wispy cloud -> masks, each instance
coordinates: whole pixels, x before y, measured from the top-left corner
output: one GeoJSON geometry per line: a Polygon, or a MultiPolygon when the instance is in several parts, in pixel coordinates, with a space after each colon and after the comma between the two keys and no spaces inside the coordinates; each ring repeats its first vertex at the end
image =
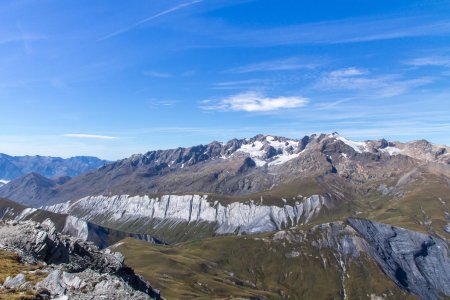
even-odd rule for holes
{"type": "Polygon", "coordinates": [[[273,80],[269,79],[256,78],[254,79],[245,79],[241,80],[225,81],[214,83],[211,89],[216,90],[226,90],[241,89],[248,90],[259,89],[263,86],[267,85],[273,82],[273,80]]]}
{"type": "Polygon", "coordinates": [[[367,71],[365,70],[352,67],[349,68],[341,69],[330,72],[330,76],[333,77],[346,77],[357,76],[365,74],[367,74],[367,71]]]}
{"type": "Polygon", "coordinates": [[[143,72],[144,75],[149,77],[160,78],[169,78],[173,77],[173,74],[166,72],[150,71],[147,71],[143,72]]]}
{"type": "Polygon", "coordinates": [[[345,89],[357,90],[362,89],[370,89],[380,85],[390,79],[393,79],[393,76],[380,76],[376,77],[360,76],[368,73],[367,72],[353,67],[349,68],[334,70],[324,74],[320,79],[319,86],[328,88],[345,89]]]}
{"type": "Polygon", "coordinates": [[[176,100],[149,100],[147,103],[150,108],[153,109],[161,107],[165,107],[167,108],[172,107],[178,104],[180,102],[176,100]]]}
{"type": "Polygon", "coordinates": [[[21,34],[16,36],[12,36],[1,38],[0,39],[0,45],[3,44],[5,44],[17,42],[22,42],[22,43],[26,41],[27,42],[32,41],[45,40],[49,38],[46,36],[41,35],[25,34],[21,33],[21,34]]]}
{"type": "Polygon", "coordinates": [[[227,71],[231,73],[250,73],[257,72],[280,71],[287,71],[303,69],[313,69],[319,65],[315,63],[307,62],[303,59],[294,57],[295,58],[288,58],[273,60],[265,61],[233,68],[227,71]]]}
{"type": "Polygon", "coordinates": [[[319,80],[317,87],[322,88],[342,90],[360,91],[366,94],[370,94],[374,97],[391,97],[403,94],[412,89],[432,82],[432,78],[410,78],[406,79],[402,76],[398,74],[378,75],[373,75],[366,70],[354,68],[348,68],[344,69],[336,70],[324,74],[319,80]]]}
{"type": "Polygon", "coordinates": [[[430,56],[428,57],[420,57],[409,60],[404,63],[407,65],[409,65],[417,67],[428,66],[438,66],[449,67],[450,65],[450,57],[436,56],[430,56]]]}
{"type": "Polygon", "coordinates": [[[155,14],[141,20],[129,26],[123,28],[107,35],[103,36],[100,40],[106,40],[108,39],[124,33],[133,29],[141,25],[150,21],[171,13],[175,12],[179,10],[190,6],[199,3],[203,1],[204,0],[196,0],[189,2],[180,4],[155,14]]]}
{"type": "Polygon", "coordinates": [[[351,98],[347,98],[334,101],[331,102],[319,103],[314,106],[319,110],[326,110],[334,108],[340,106],[340,105],[356,99],[357,98],[352,97],[351,98]]]}
{"type": "Polygon", "coordinates": [[[61,136],[71,138],[88,139],[107,140],[113,140],[118,139],[118,137],[112,136],[101,135],[89,134],[64,134],[61,136]]]}
{"type": "Polygon", "coordinates": [[[229,86],[244,85],[249,84],[262,83],[260,82],[265,80],[259,79],[245,79],[245,80],[227,81],[222,82],[218,82],[213,85],[218,86],[229,86]]]}
{"type": "Polygon", "coordinates": [[[23,29],[22,30],[22,26],[19,21],[16,25],[19,32],[20,32],[20,36],[22,37],[21,41],[22,41],[24,52],[29,58],[32,52],[31,48],[28,41],[26,37],[26,35],[23,29]]]}
{"type": "Polygon", "coordinates": [[[447,19],[439,19],[429,16],[409,16],[411,17],[359,18],[352,18],[330,21],[326,21],[260,29],[246,28],[227,27],[223,26],[217,29],[220,33],[220,39],[227,41],[228,46],[232,45],[237,46],[249,46],[258,47],[296,45],[308,44],[313,45],[326,44],[324,45],[337,44],[366,42],[413,37],[428,36],[442,36],[450,33],[450,21],[447,19]]]}
{"type": "Polygon", "coordinates": [[[144,76],[158,78],[164,78],[183,77],[191,77],[196,75],[196,71],[194,70],[190,70],[179,73],[178,74],[169,72],[164,72],[152,70],[148,71],[144,71],[143,74],[144,76]]]}
{"type": "Polygon", "coordinates": [[[205,110],[232,111],[259,112],[264,112],[275,111],[283,109],[297,108],[305,106],[308,102],[307,98],[295,96],[285,97],[268,97],[260,93],[251,91],[231,96],[217,101],[209,100],[203,101],[201,108],[205,110]]]}

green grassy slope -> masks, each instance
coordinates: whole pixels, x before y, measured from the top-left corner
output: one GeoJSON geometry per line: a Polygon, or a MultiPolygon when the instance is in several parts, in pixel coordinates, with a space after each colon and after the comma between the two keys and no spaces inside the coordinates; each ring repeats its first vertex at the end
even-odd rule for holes
{"type": "Polygon", "coordinates": [[[386,199],[382,197],[373,201],[374,207],[360,216],[385,223],[427,233],[433,234],[445,239],[449,239],[450,235],[444,231],[444,227],[450,220],[448,216],[450,216],[450,186],[449,181],[446,177],[430,174],[426,174],[410,182],[403,188],[404,194],[402,197],[396,198],[395,197],[386,199]]]}
{"type": "MultiPolygon", "coordinates": [[[[319,249],[313,246],[313,240],[289,243],[284,240],[276,240],[272,234],[263,235],[219,237],[194,241],[173,246],[161,246],[149,245],[135,240],[127,239],[112,248],[123,253],[127,263],[148,280],[157,288],[161,289],[162,295],[168,299],[322,299],[341,299],[343,291],[342,272],[335,253],[329,249],[319,249]]],[[[370,299],[377,296],[387,299],[416,299],[414,297],[401,290],[388,278],[380,270],[374,262],[365,257],[360,257],[356,260],[349,262],[344,282],[345,289],[348,299],[370,299]]]]}

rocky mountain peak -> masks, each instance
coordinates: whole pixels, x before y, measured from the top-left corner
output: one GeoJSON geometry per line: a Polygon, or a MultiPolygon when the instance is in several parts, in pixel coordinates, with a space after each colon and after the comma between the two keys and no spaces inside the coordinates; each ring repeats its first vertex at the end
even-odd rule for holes
{"type": "Polygon", "coordinates": [[[10,182],[10,185],[14,185],[20,183],[20,184],[33,185],[37,187],[52,187],[56,185],[56,183],[52,180],[41,175],[35,172],[34,172],[27,174],[17,180],[17,179],[10,182]]]}
{"type": "MultiPolygon", "coordinates": [[[[254,160],[257,166],[263,166],[267,164],[277,165],[294,159],[298,154],[304,150],[320,151],[329,155],[335,153],[348,153],[352,155],[356,154],[369,153],[375,154],[386,153],[390,155],[400,154],[402,150],[396,147],[397,144],[388,141],[384,139],[371,141],[357,142],[347,139],[336,132],[330,134],[315,134],[298,139],[292,139],[280,136],[267,135],[259,134],[251,138],[245,139],[233,139],[223,143],[214,141],[206,145],[199,145],[186,148],[180,148],[165,150],[160,150],[150,151],[144,154],[134,155],[121,162],[128,164],[133,168],[137,168],[140,166],[156,166],[160,169],[169,168],[183,168],[191,166],[201,162],[247,156],[254,160]]],[[[427,149],[421,143],[421,147],[417,146],[414,148],[427,149]]],[[[444,153],[445,149],[440,151],[444,153]]]]}
{"type": "Polygon", "coordinates": [[[47,193],[58,185],[58,183],[37,173],[33,172],[13,180],[7,184],[1,187],[2,193],[6,197],[13,199],[20,198],[28,198],[30,203],[34,203],[34,199],[40,198],[42,196],[47,193]]]}
{"type": "MultiPolygon", "coordinates": [[[[164,168],[169,167],[183,168],[212,159],[225,159],[230,158],[235,155],[239,156],[246,155],[253,159],[268,160],[281,155],[290,155],[298,153],[304,145],[297,140],[283,137],[266,135],[259,134],[249,139],[232,139],[225,143],[214,141],[206,145],[199,145],[186,148],[180,148],[165,150],[158,150],[150,151],[144,154],[137,154],[114,164],[127,164],[134,168],[141,166],[152,165],[158,165],[164,168]]],[[[306,143],[307,139],[302,141],[306,143]]],[[[105,166],[106,169],[111,166],[105,166]]]]}

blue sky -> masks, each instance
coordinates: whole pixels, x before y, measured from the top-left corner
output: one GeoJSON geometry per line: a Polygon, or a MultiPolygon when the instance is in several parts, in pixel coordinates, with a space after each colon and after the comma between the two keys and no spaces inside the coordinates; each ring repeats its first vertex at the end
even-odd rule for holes
{"type": "Polygon", "coordinates": [[[116,159],[151,150],[208,143],[213,140],[225,141],[235,137],[250,137],[258,133],[298,137],[313,133],[336,131],[355,140],[385,138],[404,141],[425,138],[436,143],[450,145],[450,1],[364,1],[304,1],[162,0],[106,1],[14,0],[0,3],[0,135],[0,152],[16,155],[31,154],[61,156],[94,155],[109,159],[116,159]]]}

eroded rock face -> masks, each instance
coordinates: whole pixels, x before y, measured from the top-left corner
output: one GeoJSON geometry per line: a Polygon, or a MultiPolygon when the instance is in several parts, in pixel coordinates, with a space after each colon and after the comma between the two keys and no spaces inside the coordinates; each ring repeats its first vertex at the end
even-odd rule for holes
{"type": "MultiPolygon", "coordinates": [[[[364,253],[378,264],[383,272],[401,288],[426,300],[445,299],[441,295],[450,296],[450,269],[449,248],[447,242],[432,236],[401,228],[364,219],[349,218],[346,222],[335,222],[318,225],[307,231],[286,230],[277,232],[273,237],[274,240],[282,240],[295,244],[309,243],[319,249],[331,249],[336,260],[341,269],[342,275],[343,294],[345,295],[345,283],[350,262],[357,259],[364,253]]],[[[289,253],[290,257],[296,253],[289,253]]]]}
{"type": "Polygon", "coordinates": [[[146,196],[137,196],[120,195],[116,196],[98,196],[88,197],[75,201],[47,207],[43,209],[57,213],[77,214],[81,218],[87,220],[102,219],[119,224],[126,222],[144,220],[155,220],[162,224],[166,221],[172,221],[192,223],[199,222],[207,222],[217,225],[216,234],[271,232],[303,223],[307,223],[325,207],[330,209],[333,204],[327,197],[316,195],[303,199],[299,198],[294,205],[284,205],[280,207],[273,205],[264,205],[252,201],[247,203],[235,202],[225,205],[209,200],[207,195],[167,195],[157,198],[153,198],[146,196]]]}
{"type": "MultiPolygon", "coordinates": [[[[155,290],[142,278],[135,274],[133,270],[124,264],[124,257],[119,252],[112,252],[108,249],[100,250],[91,243],[82,241],[68,236],[57,233],[54,223],[48,219],[41,224],[30,221],[20,222],[14,221],[0,222],[0,248],[16,252],[21,256],[22,260],[31,263],[44,263],[49,265],[44,271],[49,274],[44,280],[31,287],[36,290],[48,290],[52,296],[68,296],[69,299],[161,299],[159,291],[155,290]]],[[[19,274],[14,278],[10,278],[5,283],[14,286],[24,286],[24,279],[19,274]]]]}
{"type": "Polygon", "coordinates": [[[440,299],[439,294],[444,294],[450,297],[450,270],[449,249],[447,243],[437,238],[424,234],[388,225],[361,219],[349,219],[348,222],[365,240],[365,250],[379,265],[388,276],[400,286],[424,299],[440,299]]]}

